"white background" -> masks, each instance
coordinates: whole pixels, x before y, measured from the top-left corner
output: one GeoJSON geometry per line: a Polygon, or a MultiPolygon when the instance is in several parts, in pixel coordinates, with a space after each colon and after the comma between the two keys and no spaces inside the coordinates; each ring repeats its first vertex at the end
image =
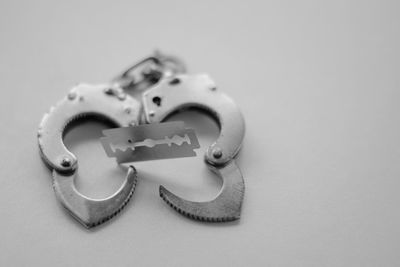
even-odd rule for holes
{"type": "MultiPolygon", "coordinates": [[[[398,266],[400,262],[399,198],[400,176],[400,88],[400,22],[398,1],[336,1],[150,1],[24,1],[0,1],[0,75],[1,89],[0,118],[2,123],[0,145],[0,266],[398,266]],[[156,48],[178,55],[186,61],[191,73],[208,72],[216,81],[220,88],[236,100],[246,118],[247,130],[243,148],[237,160],[246,181],[246,193],[240,223],[204,224],[181,217],[158,197],[158,185],[162,184],[179,195],[194,200],[207,200],[216,195],[221,184],[207,169],[202,160],[202,153],[196,158],[159,161],[136,164],[140,180],[132,201],[116,219],[92,231],[85,230],[68,215],[56,200],[52,189],[50,172],[42,163],[38,153],[36,131],[42,115],[78,82],[104,83],[131,64],[151,53],[156,48]]],[[[113,159],[107,158],[97,139],[106,125],[90,122],[77,128],[66,137],[67,146],[78,156],[80,166],[77,186],[82,193],[92,197],[105,197],[115,192],[123,180],[124,172],[118,168],[113,159]]],[[[205,116],[189,113],[177,117],[197,129],[204,150],[217,136],[216,125],[205,116]]]]}

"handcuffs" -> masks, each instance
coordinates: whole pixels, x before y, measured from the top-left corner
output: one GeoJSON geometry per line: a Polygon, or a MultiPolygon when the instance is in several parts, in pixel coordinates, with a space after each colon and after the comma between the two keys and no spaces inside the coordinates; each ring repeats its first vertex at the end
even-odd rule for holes
{"type": "Polygon", "coordinates": [[[125,180],[117,192],[105,199],[93,199],[83,195],[76,189],[74,181],[78,171],[78,158],[65,147],[63,140],[65,134],[74,122],[84,118],[104,119],[119,127],[161,122],[173,114],[189,108],[195,108],[203,111],[212,116],[218,123],[220,130],[219,136],[215,142],[210,145],[204,157],[205,162],[209,168],[222,178],[223,182],[221,190],[214,200],[203,202],[195,202],[184,199],[174,194],[161,185],[159,189],[160,197],[173,208],[180,213],[195,220],[211,222],[225,222],[239,219],[244,195],[244,180],[234,158],[240,149],[245,132],[244,118],[237,106],[231,98],[219,91],[209,76],[204,74],[196,75],[185,74],[185,66],[179,59],[157,53],[143,60],[131,67],[116,78],[110,84],[96,85],[80,84],[71,89],[67,95],[44,115],[38,130],[38,141],[41,158],[53,173],[53,187],[57,198],[68,212],[88,229],[110,219],[119,213],[129,201],[135,189],[137,180],[137,171],[133,166],[129,166],[125,180]],[[144,90],[141,102],[126,93],[126,90],[144,90]]]}

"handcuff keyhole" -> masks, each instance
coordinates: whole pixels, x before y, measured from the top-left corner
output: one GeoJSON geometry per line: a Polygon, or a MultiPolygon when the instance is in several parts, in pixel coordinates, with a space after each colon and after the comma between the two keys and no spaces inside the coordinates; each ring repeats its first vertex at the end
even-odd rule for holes
{"type": "Polygon", "coordinates": [[[161,106],[161,98],[157,96],[155,96],[155,98],[154,96],[152,100],[153,102],[154,103],[158,106],[161,106]]]}
{"type": "Polygon", "coordinates": [[[169,83],[171,85],[175,85],[180,83],[182,81],[178,78],[176,78],[172,79],[169,83]]]}

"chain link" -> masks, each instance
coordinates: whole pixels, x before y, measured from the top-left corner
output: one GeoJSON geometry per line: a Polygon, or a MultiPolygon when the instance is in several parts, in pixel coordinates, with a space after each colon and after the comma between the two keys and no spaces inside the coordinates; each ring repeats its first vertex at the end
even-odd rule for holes
{"type": "Polygon", "coordinates": [[[126,90],[145,90],[155,84],[163,78],[173,76],[177,74],[186,72],[186,68],[183,62],[179,58],[172,56],[168,56],[157,51],[151,56],[147,57],[130,67],[121,74],[112,80],[113,84],[117,85],[126,90]]]}

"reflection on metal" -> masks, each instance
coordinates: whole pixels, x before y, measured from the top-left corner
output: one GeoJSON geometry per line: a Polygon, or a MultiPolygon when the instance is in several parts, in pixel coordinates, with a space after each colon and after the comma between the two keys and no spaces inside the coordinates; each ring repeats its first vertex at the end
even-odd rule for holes
{"type": "Polygon", "coordinates": [[[86,227],[89,228],[100,224],[110,219],[119,213],[123,209],[130,199],[135,189],[137,178],[136,171],[132,166],[128,168],[125,181],[117,192],[105,199],[92,199],[81,194],[75,187],[74,181],[78,170],[78,159],[65,146],[63,140],[65,132],[72,122],[88,116],[107,120],[118,126],[126,126],[138,123],[140,106],[139,102],[124,93],[121,88],[111,88],[107,86],[94,86],[81,84],[72,89],[68,95],[53,107],[51,108],[49,113],[45,114],[39,127],[38,136],[39,147],[41,154],[43,160],[53,172],[53,185],[55,192],[57,198],[70,214],[86,227]],[[126,107],[129,107],[131,111],[127,114],[126,107]]]}
{"type": "Polygon", "coordinates": [[[159,81],[164,78],[173,76],[182,73],[186,72],[186,67],[184,63],[178,58],[170,55],[166,55],[156,50],[153,55],[145,58],[127,69],[119,75],[113,79],[113,83],[127,90],[145,90],[154,85],[159,81]]]}
{"type": "Polygon", "coordinates": [[[216,173],[224,181],[220,192],[213,200],[205,202],[193,202],[177,196],[162,186],[159,188],[160,195],[168,204],[180,213],[192,219],[211,222],[220,222],[236,220],[240,217],[245,188],[243,177],[234,159],[241,146],[245,131],[245,126],[243,116],[234,101],[223,93],[216,89],[216,86],[208,75],[177,75],[172,78],[162,80],[143,95],[144,114],[146,122],[152,124],[162,121],[172,114],[187,108],[195,108],[200,109],[211,115],[217,120],[220,127],[220,133],[218,138],[208,149],[205,155],[205,161],[210,169],[216,173]],[[161,102],[154,100],[162,100],[161,102]]]}
{"type": "Polygon", "coordinates": [[[216,141],[209,146],[205,155],[205,164],[224,181],[220,192],[213,200],[204,202],[194,202],[179,197],[160,185],[159,192],[163,200],[180,213],[193,219],[204,221],[219,222],[235,220],[240,218],[245,188],[243,177],[235,161],[235,156],[239,152],[245,132],[244,119],[239,109],[232,99],[218,90],[215,84],[208,75],[185,75],[185,66],[179,59],[157,53],[131,67],[115,78],[111,84],[98,86],[78,85],[43,117],[38,133],[39,148],[43,160],[53,172],[53,186],[57,197],[62,204],[80,223],[89,228],[105,222],[120,212],[130,199],[135,189],[137,178],[134,166],[129,166],[125,181],[116,193],[106,199],[91,199],[79,193],[75,187],[74,181],[78,170],[78,159],[64,145],[63,138],[67,128],[73,121],[87,116],[105,119],[122,128],[106,130],[101,140],[108,156],[117,158],[118,163],[159,159],[196,156],[195,150],[200,147],[194,130],[185,128],[183,122],[161,123],[170,115],[188,108],[197,108],[216,118],[220,128],[220,134],[216,141]],[[124,91],[132,90],[143,94],[141,104],[124,91]],[[140,126],[140,122],[148,123],[140,126]]]}
{"type": "Polygon", "coordinates": [[[200,147],[197,137],[193,129],[185,129],[184,122],[177,121],[173,122],[159,123],[103,130],[103,134],[106,136],[100,139],[106,152],[109,157],[116,157],[118,163],[164,159],[197,156],[194,150],[200,147]]]}

